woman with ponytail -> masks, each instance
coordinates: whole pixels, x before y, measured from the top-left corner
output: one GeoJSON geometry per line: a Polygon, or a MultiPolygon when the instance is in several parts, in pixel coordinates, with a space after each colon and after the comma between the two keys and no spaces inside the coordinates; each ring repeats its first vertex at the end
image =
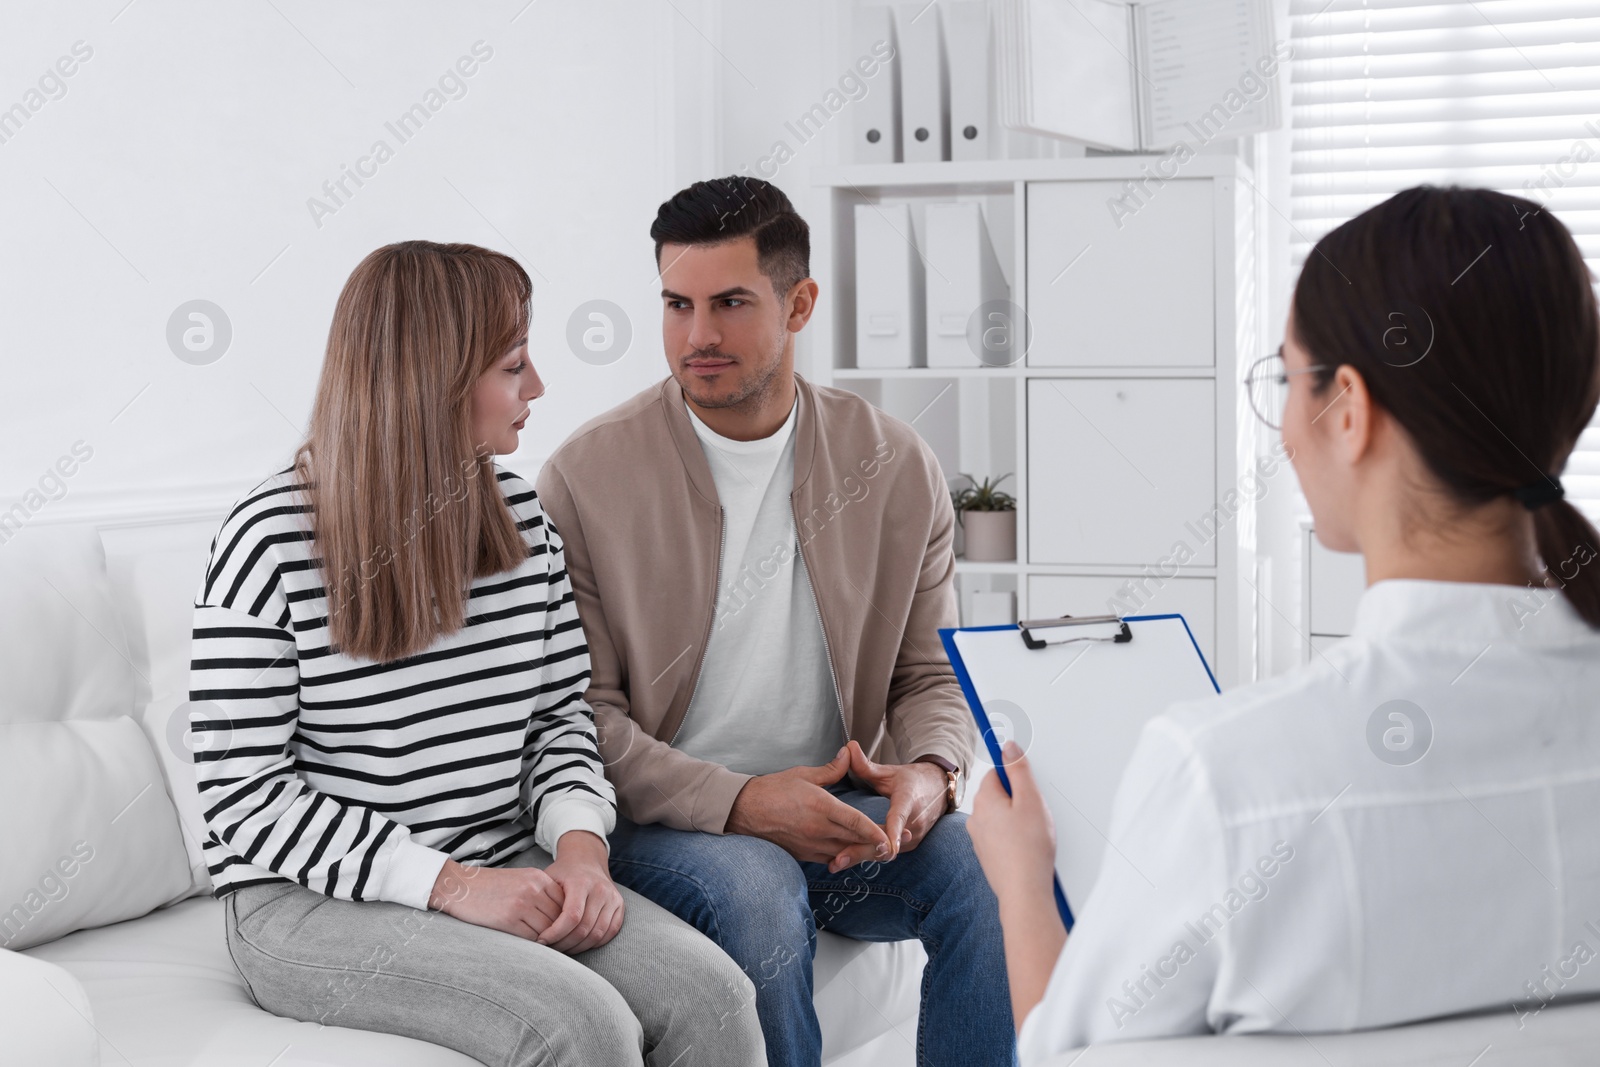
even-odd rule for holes
{"type": "Polygon", "coordinates": [[[1600,397],[1600,328],[1592,279],[1569,231],[1532,202],[1486,190],[1421,187],[1402,192],[1325,235],[1304,262],[1280,352],[1253,366],[1247,382],[1257,414],[1282,433],[1323,545],[1364,555],[1367,581],[1351,636],[1292,673],[1169,710],[1149,723],[1118,788],[1104,866],[1068,938],[1051,901],[1052,826],[1025,757],[1011,749],[1013,796],[986,779],[968,827],[1000,904],[1022,1062],[1095,1042],[1210,1032],[1349,1031],[1483,1009],[1535,1012],[1552,999],[1600,992],[1600,840],[1592,822],[1600,804],[1600,534],[1566,496],[1561,474],[1600,397]]]}

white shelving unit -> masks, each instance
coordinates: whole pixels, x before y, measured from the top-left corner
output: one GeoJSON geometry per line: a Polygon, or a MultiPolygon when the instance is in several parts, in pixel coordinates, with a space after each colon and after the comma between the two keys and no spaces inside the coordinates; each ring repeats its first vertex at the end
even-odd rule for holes
{"type": "Polygon", "coordinates": [[[1224,687],[1255,677],[1255,514],[1250,494],[1238,487],[1254,460],[1257,429],[1240,381],[1260,344],[1255,314],[1254,207],[1248,168],[1231,156],[1200,155],[1165,182],[1151,179],[1162,156],[1131,156],[843,166],[815,171],[823,214],[813,220],[813,271],[822,289],[804,356],[813,381],[854,390],[915,427],[930,442],[948,477],[1013,474],[1004,487],[1018,497],[1018,560],[1008,563],[957,562],[959,587],[1015,591],[1021,618],[1069,614],[1182,612],[1224,687]],[[858,369],[855,364],[854,207],[858,204],[908,204],[919,249],[923,207],[948,200],[980,202],[1015,304],[1024,309],[1033,332],[1026,356],[1012,366],[959,368],[858,369]],[[1109,203],[1133,189],[1132,212],[1117,219],[1109,203]],[[1228,502],[1220,522],[1211,509],[1228,502]]]}

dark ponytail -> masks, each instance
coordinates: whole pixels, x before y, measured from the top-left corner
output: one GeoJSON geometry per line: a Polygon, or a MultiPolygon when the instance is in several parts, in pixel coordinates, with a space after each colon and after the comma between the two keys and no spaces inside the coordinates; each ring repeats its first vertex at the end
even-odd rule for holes
{"type": "Polygon", "coordinates": [[[1348,365],[1360,373],[1371,395],[1405,430],[1431,471],[1457,500],[1470,508],[1510,493],[1532,510],[1537,544],[1551,588],[1559,588],[1589,625],[1600,628],[1600,533],[1562,493],[1558,478],[1600,400],[1600,320],[1591,276],[1568,229],[1531,201],[1488,190],[1423,186],[1406,190],[1334,229],[1319,241],[1305,262],[1292,299],[1296,339],[1324,369],[1313,376],[1319,394],[1330,387],[1336,366],[1348,365]]]}

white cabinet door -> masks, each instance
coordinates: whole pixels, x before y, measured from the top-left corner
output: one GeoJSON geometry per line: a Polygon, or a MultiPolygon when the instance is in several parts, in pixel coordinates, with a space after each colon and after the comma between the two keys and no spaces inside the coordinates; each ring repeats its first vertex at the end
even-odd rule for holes
{"type": "Polygon", "coordinates": [[[1207,379],[1032,379],[1028,380],[1028,506],[1029,558],[1032,563],[1116,565],[1158,564],[1165,560],[1201,566],[1215,566],[1215,428],[1214,383],[1207,379]],[[1174,552],[1181,541],[1188,551],[1174,552]]]}
{"type": "Polygon", "coordinates": [[[1150,195],[1134,215],[1117,218],[1112,208],[1126,192],[1125,183],[1108,181],[1036,182],[1027,187],[1027,311],[1033,330],[1027,363],[1032,366],[1109,367],[1211,367],[1214,363],[1214,241],[1211,179],[1188,179],[1150,186],[1150,195]]]}
{"type": "Polygon", "coordinates": [[[1052,576],[1034,575],[1029,578],[1028,617],[1036,619],[1073,615],[1117,614],[1126,616],[1176,613],[1183,615],[1214,674],[1216,666],[1215,579],[1178,577],[1163,580],[1141,576],[1052,576]]]}

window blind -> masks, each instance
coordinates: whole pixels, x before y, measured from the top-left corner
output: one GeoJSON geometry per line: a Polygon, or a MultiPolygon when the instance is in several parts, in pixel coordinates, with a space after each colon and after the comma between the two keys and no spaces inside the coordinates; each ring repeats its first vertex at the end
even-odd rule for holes
{"type": "MultiPolygon", "coordinates": [[[[1600,277],[1600,4],[1595,0],[1290,0],[1292,59],[1291,264],[1295,273],[1322,234],[1399,190],[1423,183],[1481,186],[1528,198],[1552,212],[1571,230],[1593,274],[1600,277]]],[[[1593,521],[1600,522],[1600,425],[1598,418],[1581,438],[1562,478],[1569,496],[1593,521]]]]}

